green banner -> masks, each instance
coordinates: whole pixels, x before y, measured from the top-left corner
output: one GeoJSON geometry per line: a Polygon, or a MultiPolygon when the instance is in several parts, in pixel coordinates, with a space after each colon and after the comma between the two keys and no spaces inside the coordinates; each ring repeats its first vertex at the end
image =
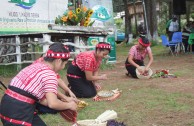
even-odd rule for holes
{"type": "MultiPolygon", "coordinates": [[[[114,35],[109,35],[107,38],[106,42],[110,43],[111,47],[112,47],[111,50],[110,54],[109,55],[109,60],[107,61],[112,62],[116,62],[116,48],[114,35]]],[[[88,46],[96,46],[97,43],[98,45],[100,38],[101,37],[89,37],[87,42],[88,46]]],[[[92,50],[96,49],[94,48],[90,49],[92,50]]]]}
{"type": "Polygon", "coordinates": [[[116,50],[115,39],[114,35],[109,35],[107,38],[107,42],[109,42],[112,48],[111,47],[111,51],[109,55],[110,56],[109,61],[110,62],[116,62],[116,50]]]}

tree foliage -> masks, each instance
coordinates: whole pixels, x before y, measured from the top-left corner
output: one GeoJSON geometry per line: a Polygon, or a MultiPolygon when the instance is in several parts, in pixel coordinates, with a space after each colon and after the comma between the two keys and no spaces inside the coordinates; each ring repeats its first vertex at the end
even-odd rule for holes
{"type": "Polygon", "coordinates": [[[119,19],[115,19],[114,21],[116,25],[117,29],[122,29],[123,21],[121,18],[117,18],[119,19]]]}

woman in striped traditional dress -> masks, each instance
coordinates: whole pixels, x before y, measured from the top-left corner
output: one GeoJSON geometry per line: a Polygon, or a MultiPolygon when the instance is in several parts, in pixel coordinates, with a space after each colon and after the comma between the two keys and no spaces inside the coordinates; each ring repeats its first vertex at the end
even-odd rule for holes
{"type": "MultiPolygon", "coordinates": [[[[60,88],[59,90],[58,88],[57,96],[60,100],[68,102],[73,101],[77,102],[79,101],[74,94],[69,88],[66,84],[62,79],[58,73],[57,72],[58,85],[60,88]],[[62,89],[64,93],[61,92],[61,88],[62,89]]],[[[52,109],[47,106],[45,106],[39,103],[36,104],[36,109],[39,115],[40,114],[44,114],[48,113],[55,114],[60,111],[53,109],[52,109]]],[[[42,56],[33,62],[33,63],[42,62],[44,61],[44,57],[42,54],[42,56]]],[[[51,47],[54,46],[59,43],[55,43],[51,45],[50,44],[49,48],[53,48],[51,47]]],[[[67,48],[68,50],[70,49],[68,48],[67,48]]]]}
{"type": "Polygon", "coordinates": [[[55,44],[55,45],[49,48],[49,49],[44,57],[44,60],[41,62],[34,63],[21,70],[12,80],[7,89],[1,101],[0,114],[1,120],[4,126],[8,126],[12,125],[16,126],[18,125],[33,126],[46,126],[46,125],[37,114],[33,113],[35,112],[36,102],[40,102],[40,103],[53,109],[60,110],[64,110],[68,109],[76,111],[77,107],[77,103],[74,101],[64,102],[57,98],[57,86],[58,88],[57,74],[60,70],[64,69],[66,63],[70,56],[70,54],[68,50],[63,44],[59,43],[55,44]]]}

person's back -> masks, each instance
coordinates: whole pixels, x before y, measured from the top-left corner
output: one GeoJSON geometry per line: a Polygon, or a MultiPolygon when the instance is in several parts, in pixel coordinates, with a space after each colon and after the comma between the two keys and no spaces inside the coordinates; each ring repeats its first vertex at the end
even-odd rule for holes
{"type": "MultiPolygon", "coordinates": [[[[191,26],[191,32],[193,36],[194,33],[194,21],[192,21],[191,26]]],[[[190,47],[191,47],[190,51],[194,52],[194,47],[193,40],[191,44],[190,42],[190,47]]]]}
{"type": "MultiPolygon", "coordinates": [[[[179,31],[179,24],[177,20],[177,16],[175,15],[173,15],[171,20],[168,21],[166,25],[166,33],[167,33],[169,38],[169,42],[171,42],[172,38],[172,37],[174,33],[175,32],[179,31]]],[[[174,53],[175,50],[175,47],[171,47],[171,49],[174,53]]]]}
{"type": "Polygon", "coordinates": [[[172,37],[173,33],[178,31],[179,29],[179,24],[177,20],[177,17],[174,15],[171,20],[168,21],[166,25],[166,31],[169,37],[169,41],[173,40],[172,39],[172,37]]]}
{"type": "Polygon", "coordinates": [[[169,23],[170,23],[168,29],[170,32],[175,32],[179,30],[179,25],[176,19],[172,19],[169,23]]]}
{"type": "Polygon", "coordinates": [[[185,52],[188,52],[189,48],[188,50],[189,45],[188,47],[188,42],[189,36],[191,32],[190,28],[190,24],[188,22],[184,28],[183,27],[182,34],[182,40],[185,47],[185,52]]]}
{"type": "Polygon", "coordinates": [[[185,27],[183,28],[182,33],[182,39],[186,40],[187,38],[187,41],[191,32],[190,24],[187,23],[185,27]]]}
{"type": "Polygon", "coordinates": [[[194,33],[194,20],[191,24],[191,33],[194,33]]]}
{"type": "Polygon", "coordinates": [[[138,32],[140,36],[145,36],[146,32],[144,27],[143,22],[141,22],[138,27],[138,32]]]}

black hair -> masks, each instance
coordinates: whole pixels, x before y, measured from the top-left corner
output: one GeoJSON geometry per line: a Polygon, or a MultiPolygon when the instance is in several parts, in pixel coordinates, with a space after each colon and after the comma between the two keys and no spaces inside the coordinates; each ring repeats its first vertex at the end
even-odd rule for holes
{"type": "MultiPolygon", "coordinates": [[[[111,49],[104,48],[100,48],[96,47],[96,52],[97,50],[101,51],[108,50],[110,54],[111,50],[111,49]]],[[[97,44],[102,44],[111,45],[109,43],[105,42],[100,42],[97,44]]]]}
{"type": "Polygon", "coordinates": [[[145,37],[140,37],[142,38],[142,42],[145,44],[149,44],[150,43],[148,39],[145,37]]]}
{"type": "MultiPolygon", "coordinates": [[[[49,46],[49,50],[52,50],[53,52],[64,53],[68,53],[69,51],[68,47],[65,47],[64,44],[63,44],[59,42],[56,42],[54,43],[49,46]]],[[[53,62],[56,58],[50,57],[46,57],[45,55],[44,60],[49,62],[53,62]]],[[[63,62],[68,60],[69,59],[65,59],[61,58],[61,59],[63,62]]]]}

